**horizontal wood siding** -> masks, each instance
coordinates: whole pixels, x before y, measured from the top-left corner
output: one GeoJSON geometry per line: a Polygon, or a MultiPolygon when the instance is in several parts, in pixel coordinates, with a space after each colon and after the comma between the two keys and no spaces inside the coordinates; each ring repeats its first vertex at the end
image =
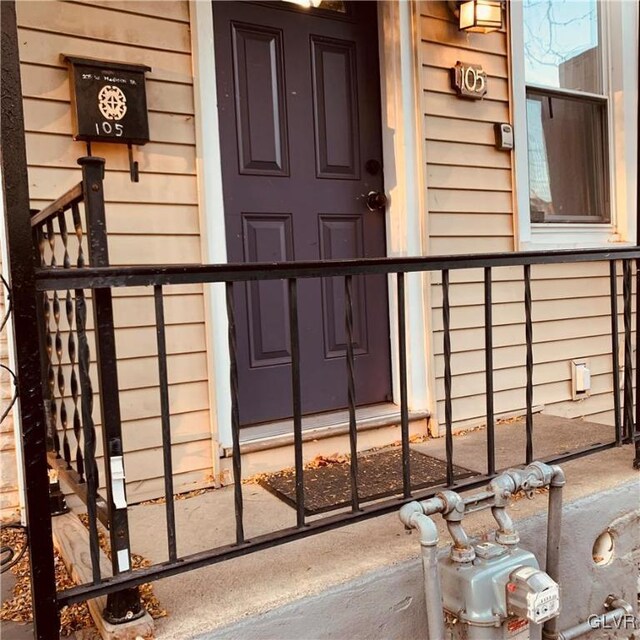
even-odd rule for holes
{"type": "MultiPolygon", "coordinates": [[[[511,121],[507,33],[467,34],[459,31],[446,2],[426,2],[419,4],[420,62],[421,95],[425,144],[429,248],[431,255],[514,251],[515,247],[511,153],[495,150],[493,123],[511,121]],[[480,64],[487,73],[487,94],[482,101],[459,99],[451,87],[450,70],[459,61],[480,64]]],[[[534,358],[534,405],[543,405],[548,413],[571,417],[585,417],[612,424],[613,395],[608,266],[603,264],[532,266],[534,358]],[[578,402],[571,400],[571,359],[589,358],[592,369],[592,397],[578,402]]],[[[452,398],[454,429],[485,423],[484,296],[482,270],[451,272],[452,398]]],[[[514,267],[493,270],[494,365],[495,413],[521,412],[525,409],[525,345],[523,269],[514,267]]],[[[431,281],[431,294],[436,410],[439,426],[444,424],[444,372],[441,276],[436,273],[431,281]]]]}
{"type": "MultiPolygon", "coordinates": [[[[11,411],[0,424],[0,521],[8,519],[15,519],[16,511],[19,507],[18,475],[14,430],[13,411],[11,411]]],[[[14,392],[14,386],[12,378],[5,367],[9,367],[9,360],[8,325],[0,334],[0,362],[3,366],[0,370],[0,404],[3,412],[10,402],[14,392]]],[[[7,293],[3,286],[0,295],[0,318],[4,318],[6,313],[7,293]]],[[[4,257],[0,250],[0,273],[4,257]]]]}
{"type": "MultiPolygon", "coordinates": [[[[60,53],[141,64],[153,67],[146,78],[151,142],[133,149],[140,168],[140,183],[131,183],[126,146],[93,143],[92,154],[106,158],[105,198],[111,264],[201,263],[201,247],[197,188],[193,85],[188,2],[90,1],[76,2],[17,2],[30,190],[33,208],[41,208],[81,179],[77,158],[86,154],[85,144],[71,140],[72,124],[68,75],[60,53]]],[[[114,292],[114,310],[128,490],[130,500],[153,497],[163,492],[160,411],[154,307],[152,291],[138,287],[114,292]]],[[[177,492],[210,480],[212,460],[203,293],[202,286],[166,287],[165,307],[173,444],[173,462],[177,492]]],[[[93,341],[93,321],[89,318],[89,339],[93,341]]],[[[65,339],[66,320],[62,317],[61,328],[65,339]]],[[[98,456],[102,456],[102,442],[98,443],[98,456]]],[[[98,389],[94,364],[94,389],[98,389]]]]}

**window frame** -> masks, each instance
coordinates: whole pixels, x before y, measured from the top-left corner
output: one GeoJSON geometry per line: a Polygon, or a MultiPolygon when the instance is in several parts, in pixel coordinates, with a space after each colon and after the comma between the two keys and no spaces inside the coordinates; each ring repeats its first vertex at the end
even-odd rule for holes
{"type": "Polygon", "coordinates": [[[546,219],[542,222],[534,222],[530,219],[532,225],[560,224],[565,223],[573,225],[584,224],[601,226],[606,225],[613,226],[613,208],[611,204],[611,192],[613,184],[610,159],[612,147],[610,140],[612,134],[610,125],[609,104],[607,96],[584,92],[559,90],[555,88],[544,87],[532,84],[525,84],[525,98],[529,99],[531,95],[541,98],[558,98],[583,104],[594,104],[603,108],[603,114],[599,119],[600,137],[601,135],[602,168],[606,178],[598,185],[603,191],[602,198],[603,204],[602,219],[594,220],[595,216],[579,215],[564,216],[560,215],[552,216],[546,218],[558,217],[558,220],[546,219]]]}
{"type": "Polygon", "coordinates": [[[630,209],[634,204],[630,196],[629,178],[619,180],[620,172],[635,174],[637,163],[635,152],[637,143],[635,110],[628,100],[621,107],[619,97],[613,92],[613,84],[637,93],[637,61],[633,66],[635,76],[622,68],[623,56],[627,67],[628,58],[633,58],[626,49],[630,45],[637,47],[631,38],[637,31],[637,3],[621,3],[612,10],[613,3],[598,0],[599,30],[602,48],[602,95],[568,89],[559,89],[525,83],[525,69],[523,7],[522,0],[508,2],[509,20],[510,62],[512,101],[512,116],[514,128],[514,150],[513,161],[516,214],[515,219],[517,246],[521,249],[579,248],[605,246],[611,243],[633,243],[636,237],[635,216],[630,209]],[[608,168],[608,180],[606,184],[608,194],[610,222],[531,222],[530,215],[526,98],[527,88],[585,99],[595,99],[606,104],[606,164],[608,168]],[[634,5],[630,21],[629,11],[625,4],[634,5]]]}

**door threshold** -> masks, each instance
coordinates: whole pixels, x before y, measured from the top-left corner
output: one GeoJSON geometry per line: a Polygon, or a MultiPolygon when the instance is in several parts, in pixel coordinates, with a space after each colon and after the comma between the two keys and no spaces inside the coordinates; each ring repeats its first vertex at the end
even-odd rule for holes
{"type": "MultiPolygon", "coordinates": [[[[242,428],[240,435],[241,440],[240,449],[243,454],[291,445],[294,443],[293,428],[293,419],[288,419],[242,428]]],[[[302,417],[302,441],[305,442],[337,436],[349,433],[349,416],[348,409],[311,415],[302,417]]],[[[399,406],[391,402],[356,408],[357,431],[363,431],[385,427],[400,423],[401,415],[399,406]]],[[[409,421],[415,421],[429,418],[429,411],[409,411],[409,421]]],[[[223,447],[223,457],[232,457],[232,447],[223,447]]]]}

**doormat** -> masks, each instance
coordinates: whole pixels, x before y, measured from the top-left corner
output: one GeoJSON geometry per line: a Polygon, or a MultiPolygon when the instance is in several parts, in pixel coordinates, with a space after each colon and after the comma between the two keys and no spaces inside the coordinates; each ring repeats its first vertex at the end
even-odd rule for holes
{"type": "MultiPolygon", "coordinates": [[[[351,501],[350,466],[349,462],[340,462],[304,470],[305,515],[313,515],[350,505],[351,501]]],[[[370,501],[402,493],[402,458],[401,449],[396,448],[358,455],[358,483],[360,502],[370,501]]],[[[434,458],[410,449],[410,464],[411,486],[413,490],[446,483],[446,462],[434,458]]],[[[295,485],[295,472],[291,468],[280,472],[262,475],[258,481],[261,486],[292,507],[296,508],[295,485]]],[[[454,464],[454,479],[461,479],[479,474],[454,464]]]]}

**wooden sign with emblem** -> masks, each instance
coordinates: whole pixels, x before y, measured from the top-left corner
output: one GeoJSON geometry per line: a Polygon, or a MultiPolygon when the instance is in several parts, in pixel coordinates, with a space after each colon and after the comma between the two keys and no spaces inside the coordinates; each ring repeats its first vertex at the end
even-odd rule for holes
{"type": "Polygon", "coordinates": [[[149,131],[145,79],[145,74],[151,68],[143,65],[120,63],[70,56],[63,56],[64,61],[69,65],[69,75],[73,113],[74,139],[88,142],[94,141],[141,145],[149,141],[149,131]]]}
{"type": "Polygon", "coordinates": [[[459,97],[470,99],[482,99],[487,91],[487,76],[481,65],[457,61],[456,66],[451,69],[451,78],[452,86],[457,93],[459,97]]]}

